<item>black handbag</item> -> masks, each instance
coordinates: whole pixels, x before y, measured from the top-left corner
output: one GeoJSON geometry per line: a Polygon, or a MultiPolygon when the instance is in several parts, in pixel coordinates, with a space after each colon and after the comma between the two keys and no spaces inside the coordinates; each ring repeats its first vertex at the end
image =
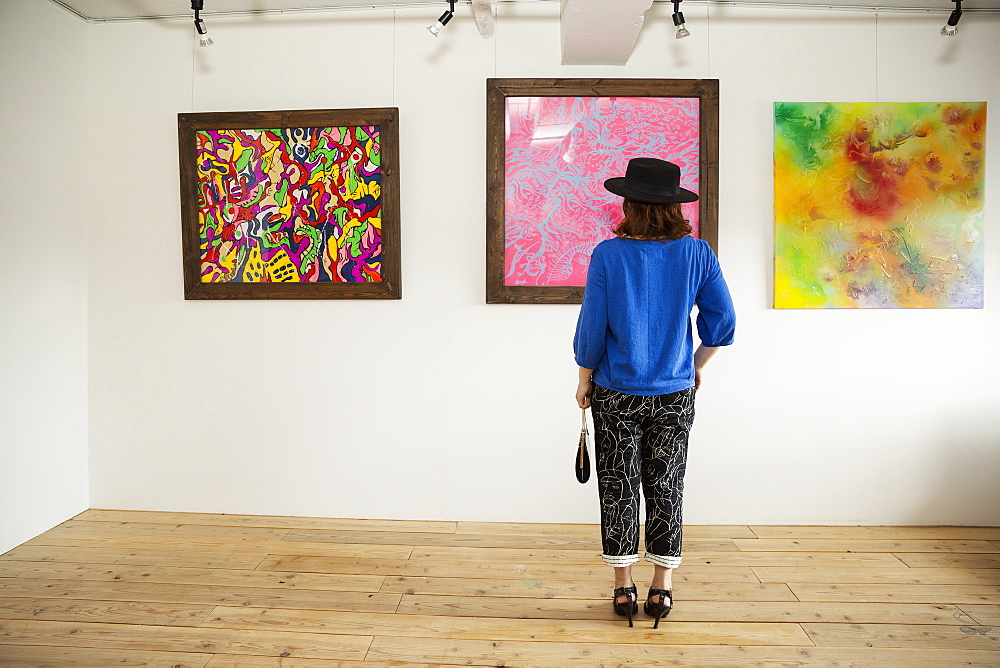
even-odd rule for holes
{"type": "Polygon", "coordinates": [[[590,459],[588,449],[589,434],[586,417],[586,409],[582,410],[582,425],[578,447],[574,461],[574,469],[577,480],[581,483],[586,483],[590,477],[590,459]]]}

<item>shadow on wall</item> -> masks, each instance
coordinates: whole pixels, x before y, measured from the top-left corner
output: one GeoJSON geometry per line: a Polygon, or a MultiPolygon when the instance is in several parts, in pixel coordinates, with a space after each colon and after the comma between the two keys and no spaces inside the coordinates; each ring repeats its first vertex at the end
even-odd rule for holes
{"type": "Polygon", "coordinates": [[[921,502],[915,505],[916,514],[910,520],[912,524],[933,525],[948,524],[948,518],[965,517],[969,524],[984,526],[1000,526],[1000,414],[983,403],[962,414],[954,415],[943,427],[942,432],[935,440],[939,447],[936,458],[928,458],[927,466],[934,466],[925,479],[936,481],[913,496],[921,502]]]}

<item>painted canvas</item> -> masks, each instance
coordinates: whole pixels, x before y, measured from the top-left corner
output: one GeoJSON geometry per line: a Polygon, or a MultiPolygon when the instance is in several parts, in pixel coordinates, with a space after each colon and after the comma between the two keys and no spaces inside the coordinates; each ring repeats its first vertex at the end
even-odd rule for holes
{"type": "Polygon", "coordinates": [[[195,271],[189,291],[204,293],[214,286],[243,286],[237,294],[255,298],[268,296],[351,297],[377,296],[393,272],[386,261],[386,250],[394,247],[385,232],[393,233],[395,225],[384,226],[386,210],[394,215],[394,205],[387,206],[385,194],[395,189],[389,180],[393,167],[385,162],[393,151],[385,151],[386,123],[336,123],[336,112],[323,118],[312,112],[261,112],[248,114],[235,126],[212,114],[182,115],[192,146],[182,146],[182,161],[186,150],[194,151],[187,179],[194,179],[193,214],[186,226],[186,239],[198,256],[187,261],[186,271],[195,271]],[[375,291],[357,291],[357,285],[366,285],[375,291]],[[285,288],[273,290],[275,284],[286,284],[285,288]]]}
{"type": "Polygon", "coordinates": [[[593,249],[598,243],[613,236],[613,229],[622,219],[622,199],[603,189],[605,179],[623,176],[631,157],[656,157],[679,164],[682,172],[681,186],[700,194],[700,201],[681,206],[696,235],[717,247],[718,81],[712,80],[627,79],[490,79],[487,83],[488,158],[487,163],[487,303],[580,303],[593,249]]]}
{"type": "Polygon", "coordinates": [[[201,282],[279,282],[381,281],[381,239],[379,127],[373,126],[317,128],[281,128],[246,130],[204,130],[197,133],[199,181],[199,241],[202,251],[201,282]]]}
{"type": "MultiPolygon", "coordinates": [[[[505,284],[514,285],[585,286],[590,253],[596,244],[613,236],[612,229],[621,221],[621,199],[603,188],[603,180],[623,175],[631,157],[657,157],[680,165],[683,187],[699,193],[699,98],[585,97],[507,97],[506,102],[505,133],[505,284]]],[[[698,234],[698,203],[687,203],[681,207],[698,234]]]]}
{"type": "Polygon", "coordinates": [[[779,103],[775,103],[774,205],[775,213],[775,308],[981,308],[983,304],[984,243],[983,236],[986,103],[779,103]]]}

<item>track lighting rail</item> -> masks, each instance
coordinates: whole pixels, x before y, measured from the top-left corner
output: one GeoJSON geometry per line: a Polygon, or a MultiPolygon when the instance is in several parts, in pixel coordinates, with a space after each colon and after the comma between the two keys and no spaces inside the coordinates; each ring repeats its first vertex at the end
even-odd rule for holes
{"type": "MultiPolygon", "coordinates": [[[[746,1],[742,0],[683,0],[690,5],[703,5],[723,7],[812,10],[871,11],[885,12],[950,14],[954,7],[942,3],[940,7],[898,6],[873,4],[861,5],[827,3],[746,1]]],[[[376,4],[360,2],[348,5],[327,5],[318,7],[283,9],[251,9],[236,11],[203,12],[203,16],[215,18],[254,16],[276,14],[322,13],[326,12],[441,7],[441,0],[415,3],[392,2],[376,4]]],[[[147,16],[91,17],[82,14],[63,0],[48,0],[85,21],[95,23],[182,19],[190,19],[190,14],[167,14],[147,16]]],[[[559,4],[559,0],[493,0],[499,5],[559,4]]],[[[1000,14],[1000,7],[994,8],[963,8],[963,14],[1000,14]]],[[[654,0],[654,5],[671,5],[673,0],[654,0]]],[[[457,0],[456,5],[471,5],[470,0],[457,0]]]]}

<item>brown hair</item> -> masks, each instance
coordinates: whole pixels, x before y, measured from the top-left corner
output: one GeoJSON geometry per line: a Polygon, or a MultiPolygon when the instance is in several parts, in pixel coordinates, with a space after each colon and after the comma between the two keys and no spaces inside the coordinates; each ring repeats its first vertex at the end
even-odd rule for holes
{"type": "Polygon", "coordinates": [[[680,203],[647,203],[626,199],[623,205],[624,219],[613,231],[619,237],[627,237],[643,239],[674,240],[679,239],[691,233],[693,228],[683,216],[680,203]]]}

